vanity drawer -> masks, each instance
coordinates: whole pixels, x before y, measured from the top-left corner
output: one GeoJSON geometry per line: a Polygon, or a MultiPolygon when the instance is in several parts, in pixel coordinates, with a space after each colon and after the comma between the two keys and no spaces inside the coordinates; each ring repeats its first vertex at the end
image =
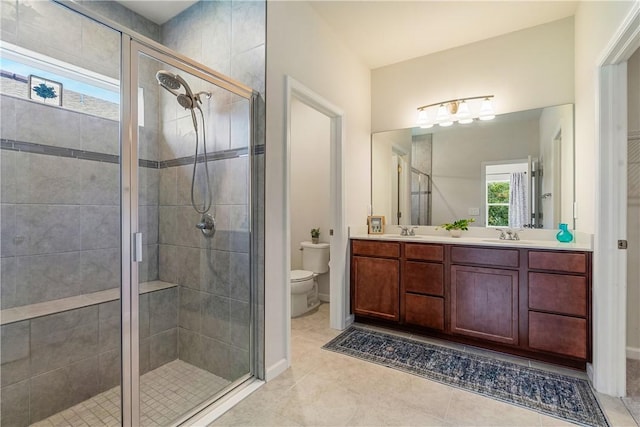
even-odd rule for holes
{"type": "Polygon", "coordinates": [[[438,261],[442,262],[444,258],[444,248],[442,245],[420,244],[409,243],[405,243],[405,258],[410,259],[422,260],[427,261],[438,261]]]}
{"type": "Polygon", "coordinates": [[[557,353],[582,359],[587,359],[587,320],[585,319],[552,314],[533,312],[529,312],[529,347],[549,352],[557,353]]]}
{"type": "Polygon", "coordinates": [[[444,302],[443,298],[411,294],[405,294],[405,313],[404,320],[406,324],[416,325],[437,330],[444,330],[444,302]]]}
{"type": "Polygon", "coordinates": [[[355,255],[369,256],[380,257],[399,258],[400,254],[400,244],[395,242],[368,241],[358,240],[352,240],[352,254],[355,255]]]}
{"type": "Polygon", "coordinates": [[[471,247],[459,246],[451,246],[451,262],[455,264],[470,264],[485,265],[493,267],[504,267],[519,268],[519,251],[516,249],[495,249],[471,247]]]}
{"type": "Polygon", "coordinates": [[[567,252],[555,252],[529,251],[528,257],[529,267],[531,269],[558,271],[574,273],[586,273],[588,264],[586,253],[567,252]]]}
{"type": "Polygon", "coordinates": [[[403,280],[405,292],[410,292],[443,296],[444,288],[443,284],[444,280],[444,269],[443,264],[423,262],[405,261],[404,265],[403,280]]]}
{"type": "Polygon", "coordinates": [[[587,277],[556,274],[529,272],[529,308],[532,309],[548,311],[578,316],[587,316],[587,277]]]}

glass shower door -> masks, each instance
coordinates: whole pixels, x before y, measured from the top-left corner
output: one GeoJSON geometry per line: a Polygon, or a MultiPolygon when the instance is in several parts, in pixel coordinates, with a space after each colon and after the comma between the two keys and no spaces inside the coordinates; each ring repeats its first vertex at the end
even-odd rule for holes
{"type": "Polygon", "coordinates": [[[250,201],[250,92],[239,90],[212,75],[203,72],[186,62],[134,42],[132,52],[133,81],[137,83],[132,90],[132,106],[137,137],[137,196],[137,228],[141,234],[142,260],[137,264],[138,304],[140,425],[153,426],[179,422],[252,375],[252,308],[249,211],[250,201]]]}

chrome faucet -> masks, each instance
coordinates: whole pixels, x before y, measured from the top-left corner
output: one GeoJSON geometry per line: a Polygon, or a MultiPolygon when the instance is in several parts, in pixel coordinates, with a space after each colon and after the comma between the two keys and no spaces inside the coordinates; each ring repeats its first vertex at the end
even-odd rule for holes
{"type": "Polygon", "coordinates": [[[415,236],[415,232],[414,230],[418,227],[404,226],[399,225],[398,227],[400,228],[400,235],[403,236],[415,236]]]}
{"type": "Polygon", "coordinates": [[[499,240],[512,240],[516,241],[520,240],[520,237],[518,233],[519,232],[523,230],[514,230],[516,231],[509,229],[495,229],[500,232],[499,240]]]}

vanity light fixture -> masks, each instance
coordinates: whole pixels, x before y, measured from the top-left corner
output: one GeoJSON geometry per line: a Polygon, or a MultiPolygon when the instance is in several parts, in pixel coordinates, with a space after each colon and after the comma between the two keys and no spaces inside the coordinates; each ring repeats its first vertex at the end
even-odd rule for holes
{"type": "Polygon", "coordinates": [[[467,124],[473,122],[474,118],[482,120],[490,120],[495,118],[495,112],[493,108],[491,100],[495,95],[482,96],[463,98],[430,104],[418,107],[417,125],[422,128],[430,128],[435,124],[444,127],[452,126],[455,121],[461,124],[467,124]],[[472,112],[473,108],[465,101],[474,100],[480,100],[481,98],[482,102],[478,111],[475,115],[472,112]],[[437,110],[434,112],[429,108],[437,106],[437,110]]]}

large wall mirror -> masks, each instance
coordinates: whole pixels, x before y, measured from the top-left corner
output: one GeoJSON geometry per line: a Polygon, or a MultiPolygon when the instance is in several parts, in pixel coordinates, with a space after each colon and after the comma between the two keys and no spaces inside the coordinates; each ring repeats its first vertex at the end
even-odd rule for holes
{"type": "Polygon", "coordinates": [[[574,228],[574,114],[573,103],[500,115],[493,120],[426,129],[412,128],[373,133],[371,145],[372,191],[371,199],[373,215],[385,215],[387,224],[404,225],[438,225],[462,218],[475,218],[474,226],[553,229],[563,222],[574,228]]]}

